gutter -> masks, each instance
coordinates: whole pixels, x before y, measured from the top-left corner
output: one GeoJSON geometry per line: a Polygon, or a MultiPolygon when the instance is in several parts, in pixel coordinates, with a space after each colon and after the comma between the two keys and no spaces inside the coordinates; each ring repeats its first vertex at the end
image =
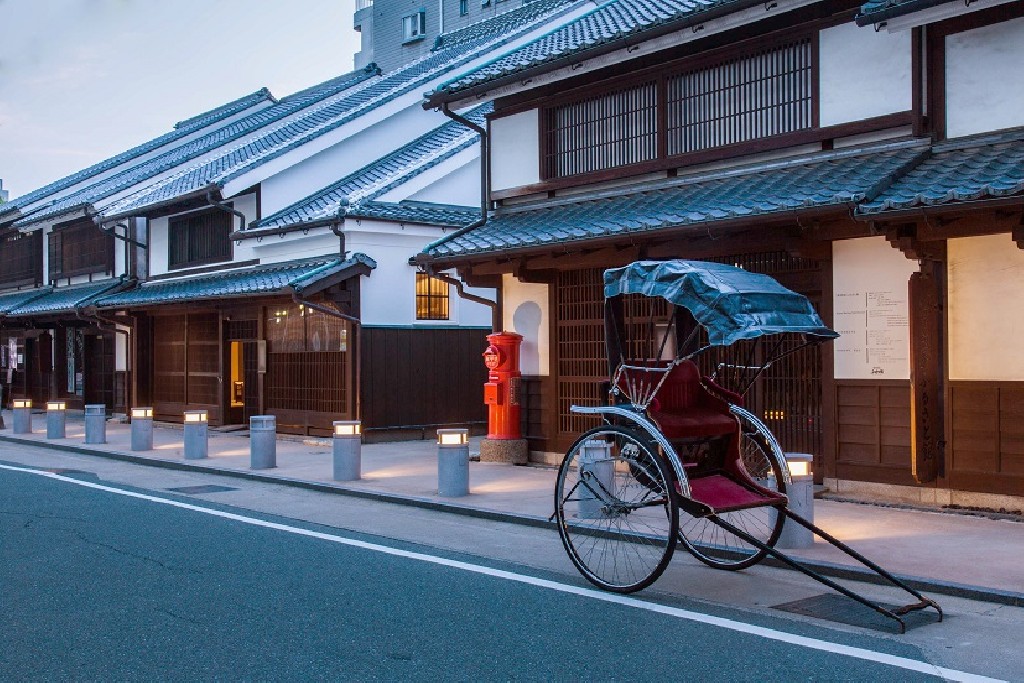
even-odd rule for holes
{"type": "Polygon", "coordinates": [[[226,202],[218,201],[213,198],[213,189],[209,187],[206,191],[206,199],[210,205],[221,210],[239,217],[240,221],[240,229],[244,229],[246,222],[246,216],[242,213],[226,202]]]}

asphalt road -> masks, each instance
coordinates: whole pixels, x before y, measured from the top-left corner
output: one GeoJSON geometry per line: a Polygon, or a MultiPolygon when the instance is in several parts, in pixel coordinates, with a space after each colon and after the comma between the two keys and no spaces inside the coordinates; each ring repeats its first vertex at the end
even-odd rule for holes
{"type": "Polygon", "coordinates": [[[0,466],[0,680],[722,680],[735,681],[858,680],[936,680],[905,663],[925,659],[912,645],[805,629],[802,636],[825,639],[802,641],[791,623],[781,626],[764,617],[750,616],[751,630],[733,614],[710,613],[692,605],[667,605],[636,600],[609,603],[583,586],[505,562],[489,562],[447,551],[115,485],[108,491],[0,466]],[[841,653],[845,646],[857,648],[855,657],[841,653]],[[185,506],[166,505],[159,500],[183,501],[185,506]],[[724,616],[735,621],[706,623],[724,616]]]}

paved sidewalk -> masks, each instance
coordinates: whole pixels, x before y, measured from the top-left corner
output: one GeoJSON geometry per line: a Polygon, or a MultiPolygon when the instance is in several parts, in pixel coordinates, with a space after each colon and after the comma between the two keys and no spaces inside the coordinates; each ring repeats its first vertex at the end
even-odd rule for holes
{"type": "MultiPolygon", "coordinates": [[[[153,451],[130,452],[130,425],[107,423],[107,444],[84,445],[84,425],[80,415],[68,414],[65,440],[46,440],[45,414],[35,414],[32,435],[13,436],[9,411],[3,412],[7,429],[0,431],[0,461],[16,442],[138,462],[153,466],[182,468],[314,488],[520,523],[545,525],[553,510],[554,468],[471,462],[470,467],[470,496],[445,499],[437,495],[436,445],[429,440],[362,445],[363,479],[357,482],[333,482],[330,439],[279,438],[276,469],[250,470],[248,437],[244,434],[210,431],[209,459],[184,461],[183,434],[180,426],[155,426],[153,451]]],[[[925,590],[1024,606],[1024,523],[1011,519],[992,519],[981,516],[822,500],[815,503],[815,520],[821,527],[899,576],[911,578],[925,590]]],[[[810,549],[790,551],[832,574],[843,576],[853,561],[822,541],[810,549]]],[[[479,449],[473,439],[470,451],[479,449]]]]}

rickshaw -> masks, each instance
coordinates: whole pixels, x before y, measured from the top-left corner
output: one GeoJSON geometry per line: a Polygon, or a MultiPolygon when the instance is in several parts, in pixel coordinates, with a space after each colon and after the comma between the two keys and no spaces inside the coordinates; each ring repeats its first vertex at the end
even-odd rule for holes
{"type": "Polygon", "coordinates": [[[786,492],[792,480],[782,447],[765,422],[744,405],[744,396],[766,371],[785,357],[839,336],[822,321],[807,298],[788,289],[769,276],[710,261],[638,261],[604,273],[604,331],[610,378],[600,392],[608,398],[597,405],[571,407],[571,413],[600,419],[603,423],[586,431],[571,445],[558,470],[554,503],[560,537],[572,562],[588,581],[605,590],[628,594],[649,586],[664,572],[678,543],[707,566],[724,570],[743,570],[770,556],[899,623],[905,633],[904,614],[932,607],[942,620],[941,607],[789,508],[786,492]],[[847,554],[886,581],[913,596],[918,602],[896,608],[884,607],[831,580],[775,547],[787,518],[847,554]]]}

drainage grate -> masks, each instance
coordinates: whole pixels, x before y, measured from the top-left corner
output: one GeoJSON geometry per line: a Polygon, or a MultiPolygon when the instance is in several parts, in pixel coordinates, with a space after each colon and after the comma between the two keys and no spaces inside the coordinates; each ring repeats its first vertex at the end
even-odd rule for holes
{"type": "Polygon", "coordinates": [[[187,494],[203,494],[225,492],[239,490],[236,488],[214,485],[198,485],[196,486],[190,486],[171,488],[165,489],[168,491],[187,494]]]}
{"type": "MultiPolygon", "coordinates": [[[[863,628],[889,632],[898,631],[898,625],[895,621],[864,606],[843,595],[828,593],[800,600],[773,606],[774,609],[863,628]]],[[[908,631],[915,628],[936,622],[937,616],[933,610],[912,612],[903,616],[908,631]]],[[[892,610],[897,606],[887,603],[878,603],[884,608],[892,610]]]]}

